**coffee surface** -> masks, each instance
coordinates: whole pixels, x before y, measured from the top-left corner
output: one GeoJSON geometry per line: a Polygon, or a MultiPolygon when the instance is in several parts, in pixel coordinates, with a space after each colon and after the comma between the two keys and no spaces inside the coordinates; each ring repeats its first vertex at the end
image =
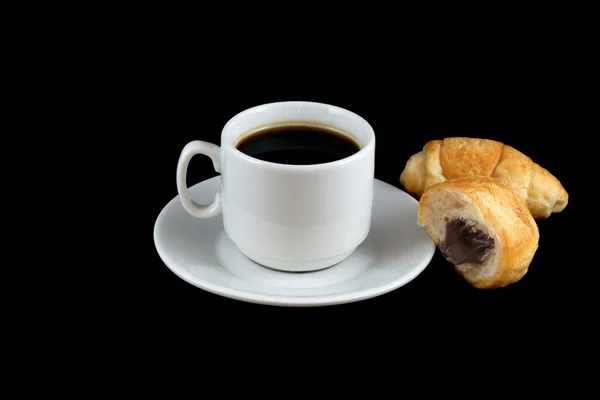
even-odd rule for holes
{"type": "Polygon", "coordinates": [[[350,138],[336,131],[325,126],[295,126],[278,126],[261,130],[246,137],[236,146],[238,150],[252,157],[265,161],[282,164],[302,165],[321,164],[336,161],[352,155],[359,151],[360,147],[350,138]]]}
{"type": "Polygon", "coordinates": [[[468,226],[464,220],[457,219],[448,221],[446,225],[446,236],[439,246],[441,252],[448,261],[455,265],[460,265],[466,263],[470,263],[481,264],[485,255],[496,246],[493,239],[483,232],[473,226],[468,226]]]}

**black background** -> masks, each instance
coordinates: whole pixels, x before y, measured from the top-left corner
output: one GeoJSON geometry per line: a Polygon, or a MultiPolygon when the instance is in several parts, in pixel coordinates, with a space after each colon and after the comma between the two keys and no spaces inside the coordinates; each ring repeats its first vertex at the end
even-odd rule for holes
{"type": "MultiPolygon", "coordinates": [[[[190,368],[160,360],[161,366],[194,379],[205,377],[201,365],[226,377],[235,366],[243,373],[257,369],[257,358],[242,358],[232,348],[275,349],[282,357],[260,371],[285,371],[298,360],[288,355],[300,343],[309,341],[344,348],[351,369],[396,372],[403,366],[428,375],[441,361],[435,345],[462,350],[461,358],[471,362],[467,369],[455,365],[443,372],[477,373],[482,360],[506,358],[501,375],[486,372],[485,394],[508,383],[529,380],[537,370],[530,365],[538,359],[562,373],[577,365],[557,359],[557,352],[585,357],[572,348],[594,333],[589,327],[597,320],[595,237],[595,206],[583,201],[595,198],[597,121],[588,121],[597,115],[597,70],[592,63],[597,45],[585,43],[595,25],[583,21],[590,13],[580,9],[571,17],[563,7],[537,6],[532,11],[520,7],[489,10],[452,5],[459,18],[429,3],[419,12],[343,4],[328,16],[323,5],[293,4],[287,9],[281,4],[273,19],[262,12],[275,10],[272,5],[247,4],[254,12],[226,2],[222,10],[210,10],[203,2],[196,11],[149,5],[62,13],[63,21],[40,12],[48,25],[32,33],[32,45],[18,47],[35,59],[8,57],[27,76],[7,75],[7,82],[16,84],[20,97],[8,98],[14,107],[24,108],[16,135],[28,142],[23,147],[9,145],[12,131],[7,130],[6,157],[21,156],[7,170],[7,177],[30,164],[32,148],[46,154],[49,160],[28,173],[30,186],[4,195],[33,203],[21,213],[6,207],[5,218],[17,217],[18,230],[11,232],[24,249],[6,243],[5,273],[26,272],[27,280],[4,279],[4,287],[18,292],[8,298],[3,310],[20,318],[6,323],[6,331],[28,339],[24,346],[9,345],[21,362],[38,365],[23,353],[34,345],[53,352],[48,371],[66,371],[56,365],[71,347],[84,360],[102,368],[98,389],[108,384],[116,367],[124,366],[129,380],[137,370],[126,362],[136,348],[145,360],[159,360],[158,347],[196,363],[190,368]],[[472,288],[450,268],[437,251],[428,267],[410,283],[390,293],[365,301],[328,307],[288,308],[245,303],[208,293],[177,278],[159,258],[153,242],[154,222],[165,205],[176,196],[175,171],[180,151],[189,141],[200,139],[218,144],[222,127],[231,117],[249,107],[284,100],[316,101],[337,105],[358,113],[372,125],[377,136],[375,177],[401,189],[398,178],[408,158],[430,140],[459,135],[495,139],[517,148],[559,178],[571,197],[566,210],[539,223],[540,246],[525,278],[504,289],[483,291],[472,288]],[[393,349],[401,352],[393,367],[355,362],[363,355],[389,356],[393,349]],[[116,351],[106,366],[87,350],[116,351]],[[413,346],[404,337],[417,332],[432,346],[413,346]],[[224,369],[205,361],[212,350],[227,364],[224,369]],[[404,356],[414,351],[425,364],[405,363],[404,356]],[[343,329],[334,334],[324,330],[325,325],[342,323],[343,329]],[[503,328],[493,340],[482,328],[484,322],[495,331],[503,328]],[[40,105],[39,110],[22,107],[21,97],[40,105]],[[264,345],[253,341],[255,332],[271,342],[264,345]],[[206,336],[216,332],[224,341],[209,341],[206,336]],[[35,185],[44,178],[49,184],[42,189],[35,185]],[[376,350],[376,344],[386,344],[385,352],[376,350]],[[28,121],[40,122],[41,127],[29,127],[28,121]],[[529,346],[537,344],[542,358],[529,346]],[[50,199],[65,209],[50,207],[50,199]],[[26,312],[17,306],[32,305],[26,312]],[[50,144],[66,152],[60,155],[50,144]]],[[[194,157],[188,172],[189,186],[216,175],[207,157],[194,157]]],[[[330,366],[336,357],[326,352],[311,353],[311,363],[330,366]]],[[[30,31],[25,23],[8,39],[16,39],[30,31]]],[[[73,362],[74,368],[90,376],[83,363],[73,362]]],[[[543,375],[547,389],[558,382],[543,375]]],[[[145,387],[159,383],[142,375],[145,387]]],[[[402,370],[395,378],[411,384],[402,370]]]]}
{"type": "MultiPolygon", "coordinates": [[[[585,55],[562,37],[559,30],[547,31],[545,38],[533,33],[507,38],[500,33],[479,38],[471,31],[469,39],[452,41],[441,34],[435,37],[402,37],[391,32],[367,38],[334,38],[289,42],[283,47],[258,35],[239,33],[229,40],[204,26],[197,32],[183,28],[169,32],[156,28],[143,30],[121,42],[119,53],[106,68],[116,80],[106,82],[112,101],[105,104],[105,114],[122,122],[104,127],[108,144],[123,153],[128,167],[114,167],[123,185],[113,191],[114,201],[123,216],[118,226],[132,226],[117,233],[125,234],[118,251],[127,255],[104,272],[111,283],[122,287],[124,296],[114,304],[125,311],[126,318],[147,315],[160,326],[163,316],[202,323],[208,315],[231,321],[253,319],[307,321],[349,320],[364,325],[413,317],[421,323],[462,316],[515,326],[525,321],[582,321],[592,303],[593,291],[582,289],[587,283],[580,270],[590,264],[581,248],[583,217],[582,165],[590,131],[582,121],[594,111],[580,91],[588,91],[583,71],[586,67],[585,55]],[[540,232],[539,248],[527,273],[520,282],[501,289],[484,291],[473,288],[449,267],[437,250],[429,266],[415,280],[393,292],[371,299],[350,304],[311,308],[288,308],[253,304],[221,297],[204,291],[181,280],[166,267],[157,254],[153,240],[154,222],[165,205],[176,196],[175,171],[181,149],[191,140],[203,140],[218,144],[223,125],[235,114],[259,104],[292,100],[316,101],[340,106],[361,115],[373,126],[377,138],[375,177],[402,189],[398,178],[409,157],[420,150],[427,141],[455,135],[494,139],[515,147],[556,176],[571,196],[566,210],[538,223],[540,232]]],[[[208,157],[194,156],[188,170],[188,186],[216,175],[208,157]]]]}
{"type": "MultiPolygon", "coordinates": [[[[549,84],[552,74],[534,64],[489,69],[481,64],[465,70],[429,68],[389,68],[366,72],[341,68],[323,69],[307,66],[304,75],[297,67],[293,71],[272,66],[269,70],[238,72],[220,71],[216,68],[194,75],[187,69],[179,75],[172,69],[148,87],[142,119],[147,120],[148,134],[144,136],[145,161],[137,166],[139,176],[145,176],[147,185],[142,189],[146,211],[143,234],[148,241],[143,260],[136,263],[144,270],[144,300],[171,311],[193,310],[222,315],[286,316],[316,318],[364,318],[382,313],[424,316],[458,312],[470,315],[494,315],[498,312],[517,312],[532,315],[567,313],[578,301],[578,274],[565,272],[571,265],[573,234],[579,200],[573,165],[580,142],[579,132],[573,128],[572,104],[559,83],[549,84]],[[538,223],[540,232],[539,248],[527,274],[521,281],[506,288],[484,291],[472,288],[449,267],[437,250],[429,266],[413,281],[395,291],[373,299],[350,304],[307,309],[285,308],[246,303],[217,296],[190,285],[173,274],[161,261],[153,246],[152,232],[155,219],[164,206],[176,195],[175,170],[180,151],[187,142],[198,139],[218,144],[222,126],[236,113],[255,105],[282,100],[303,100],[329,103],[346,108],[363,116],[373,127],[377,137],[375,177],[402,189],[398,179],[407,160],[429,140],[453,136],[464,136],[494,139],[517,148],[556,176],[570,194],[569,204],[563,212],[538,223]]],[[[188,186],[216,175],[208,157],[194,157],[188,171],[188,186]]]]}

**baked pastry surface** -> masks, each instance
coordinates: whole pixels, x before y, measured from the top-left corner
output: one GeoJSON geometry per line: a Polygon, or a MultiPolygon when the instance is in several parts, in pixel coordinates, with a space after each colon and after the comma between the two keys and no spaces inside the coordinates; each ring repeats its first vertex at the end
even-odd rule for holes
{"type": "Polygon", "coordinates": [[[418,207],[417,223],[426,229],[447,261],[453,265],[455,270],[474,287],[481,289],[487,289],[503,287],[518,281],[527,273],[529,266],[538,248],[539,236],[538,226],[522,200],[516,193],[505,185],[490,177],[482,176],[471,176],[441,182],[428,187],[421,196],[418,207]]]}
{"type": "Polygon", "coordinates": [[[471,176],[481,176],[492,177],[512,189],[523,200],[534,219],[544,219],[565,209],[568,203],[568,194],[558,179],[545,169],[535,163],[528,157],[514,148],[494,140],[462,137],[452,137],[441,140],[434,140],[427,143],[421,152],[415,154],[409,158],[400,176],[400,182],[409,193],[418,199],[428,187],[438,183],[453,179],[471,176]]]}

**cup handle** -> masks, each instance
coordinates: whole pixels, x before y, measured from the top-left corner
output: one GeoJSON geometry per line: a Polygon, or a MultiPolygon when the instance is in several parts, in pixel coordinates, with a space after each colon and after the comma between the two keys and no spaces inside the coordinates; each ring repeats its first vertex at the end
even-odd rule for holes
{"type": "Polygon", "coordinates": [[[215,171],[220,173],[221,164],[220,153],[220,147],[211,143],[199,140],[190,142],[183,148],[178,161],[176,177],[177,181],[177,188],[181,203],[186,211],[195,218],[207,218],[219,215],[221,212],[221,192],[217,193],[213,201],[209,204],[204,205],[196,203],[189,195],[186,181],[188,165],[194,155],[206,155],[212,160],[215,171]]]}

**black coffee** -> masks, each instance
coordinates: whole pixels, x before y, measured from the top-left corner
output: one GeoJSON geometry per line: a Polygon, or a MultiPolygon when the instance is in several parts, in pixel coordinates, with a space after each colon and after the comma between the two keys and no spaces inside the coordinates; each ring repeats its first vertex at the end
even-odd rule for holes
{"type": "Polygon", "coordinates": [[[333,129],[323,126],[277,126],[264,129],[252,134],[241,140],[237,147],[241,152],[258,159],[270,162],[284,164],[305,165],[327,163],[342,159],[352,155],[359,151],[360,147],[351,139],[333,129]]]}

